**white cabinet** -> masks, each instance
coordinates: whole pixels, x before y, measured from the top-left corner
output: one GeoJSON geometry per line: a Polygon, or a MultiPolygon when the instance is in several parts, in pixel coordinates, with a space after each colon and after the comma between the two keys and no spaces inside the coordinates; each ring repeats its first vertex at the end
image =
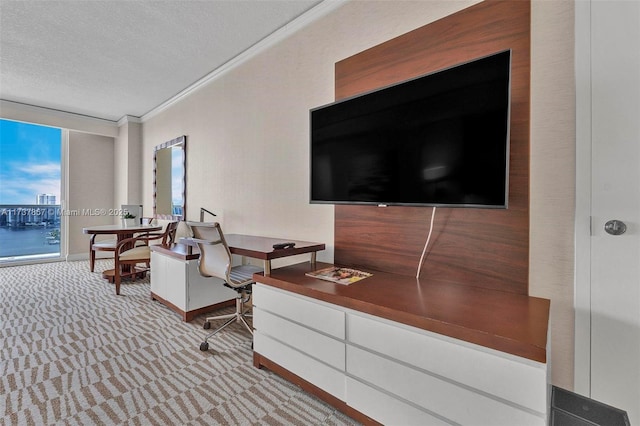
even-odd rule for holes
{"type": "Polygon", "coordinates": [[[263,285],[257,284],[253,288],[254,351],[275,362],[286,369],[339,399],[344,400],[345,345],[344,341],[345,327],[345,315],[343,311],[327,304],[263,285]]]}
{"type": "Polygon", "coordinates": [[[198,268],[197,260],[185,260],[152,251],[151,256],[151,296],[182,316],[183,320],[188,321],[198,314],[213,310],[229,303],[225,303],[234,300],[236,296],[236,292],[224,286],[222,280],[215,278],[208,278],[200,275],[198,268]]]}
{"type": "MultiPolygon", "coordinates": [[[[545,425],[547,417],[547,369],[545,364],[529,360],[423,330],[360,313],[348,313],[347,318],[347,376],[353,379],[347,381],[347,404],[364,413],[379,411],[377,420],[383,423],[398,423],[395,410],[384,410],[377,406],[384,400],[393,405],[400,402],[423,410],[424,419],[417,424],[431,424],[431,418],[435,417],[459,424],[514,425],[545,425]],[[381,393],[375,400],[368,400],[365,396],[372,392],[381,393]]],[[[419,413],[414,413],[414,418],[420,418],[419,413]]]]}
{"type": "Polygon", "coordinates": [[[548,417],[548,381],[546,364],[534,361],[310,298],[263,284],[255,284],[254,289],[254,352],[343,401],[348,406],[383,424],[424,425],[454,424],[521,425],[545,425],[548,417]]]}

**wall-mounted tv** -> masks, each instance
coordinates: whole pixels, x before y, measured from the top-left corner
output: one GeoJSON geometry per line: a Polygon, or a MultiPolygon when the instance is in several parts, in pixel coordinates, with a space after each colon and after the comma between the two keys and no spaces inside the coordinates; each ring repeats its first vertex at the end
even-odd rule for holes
{"type": "Polygon", "coordinates": [[[364,94],[312,109],[310,113],[310,203],[508,208],[510,90],[511,51],[507,50],[364,94]]]}

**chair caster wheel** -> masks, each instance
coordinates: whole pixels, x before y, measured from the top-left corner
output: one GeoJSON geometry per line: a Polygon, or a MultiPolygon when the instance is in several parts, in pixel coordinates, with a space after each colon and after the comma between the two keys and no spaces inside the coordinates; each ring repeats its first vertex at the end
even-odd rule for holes
{"type": "Polygon", "coordinates": [[[205,321],[203,325],[203,329],[210,329],[211,327],[211,323],[209,321],[205,321]]]}
{"type": "Polygon", "coordinates": [[[202,342],[200,345],[200,350],[204,352],[208,351],[209,347],[209,346],[208,342],[202,342]]]}

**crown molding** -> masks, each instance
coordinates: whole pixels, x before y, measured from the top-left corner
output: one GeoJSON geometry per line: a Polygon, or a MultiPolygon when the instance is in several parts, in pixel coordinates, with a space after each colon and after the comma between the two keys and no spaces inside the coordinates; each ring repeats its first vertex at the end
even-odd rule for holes
{"type": "Polygon", "coordinates": [[[117,122],[117,126],[120,127],[126,124],[131,123],[142,123],[142,121],[140,117],[133,116],[129,115],[125,115],[117,122]]]}
{"type": "Polygon", "coordinates": [[[271,34],[191,85],[141,117],[141,122],[144,122],[159,114],[201,88],[202,87],[214,81],[236,67],[276,44],[318,19],[337,9],[350,0],[325,0],[305,13],[271,34]]]}
{"type": "Polygon", "coordinates": [[[0,99],[0,117],[11,120],[31,123],[89,133],[112,137],[116,137],[118,133],[118,124],[114,121],[64,111],[22,103],[0,99]]]}

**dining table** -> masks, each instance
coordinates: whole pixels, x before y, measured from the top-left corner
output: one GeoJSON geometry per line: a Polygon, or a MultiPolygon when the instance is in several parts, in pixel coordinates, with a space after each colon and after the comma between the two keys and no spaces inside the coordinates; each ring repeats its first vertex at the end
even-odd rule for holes
{"type": "MultiPolygon", "coordinates": [[[[115,235],[117,243],[132,237],[137,234],[142,233],[158,231],[162,229],[162,225],[138,224],[127,224],[122,223],[118,224],[112,224],[91,226],[83,228],[83,233],[90,235],[115,235]]],[[[115,276],[115,269],[110,269],[103,271],[102,276],[113,284],[115,276]]],[[[130,265],[123,265],[123,268],[130,268],[130,265]]],[[[127,270],[122,270],[125,274],[131,272],[127,270]]],[[[90,240],[90,251],[92,244],[90,240]]],[[[126,246],[124,250],[128,249],[126,246]]]]}

